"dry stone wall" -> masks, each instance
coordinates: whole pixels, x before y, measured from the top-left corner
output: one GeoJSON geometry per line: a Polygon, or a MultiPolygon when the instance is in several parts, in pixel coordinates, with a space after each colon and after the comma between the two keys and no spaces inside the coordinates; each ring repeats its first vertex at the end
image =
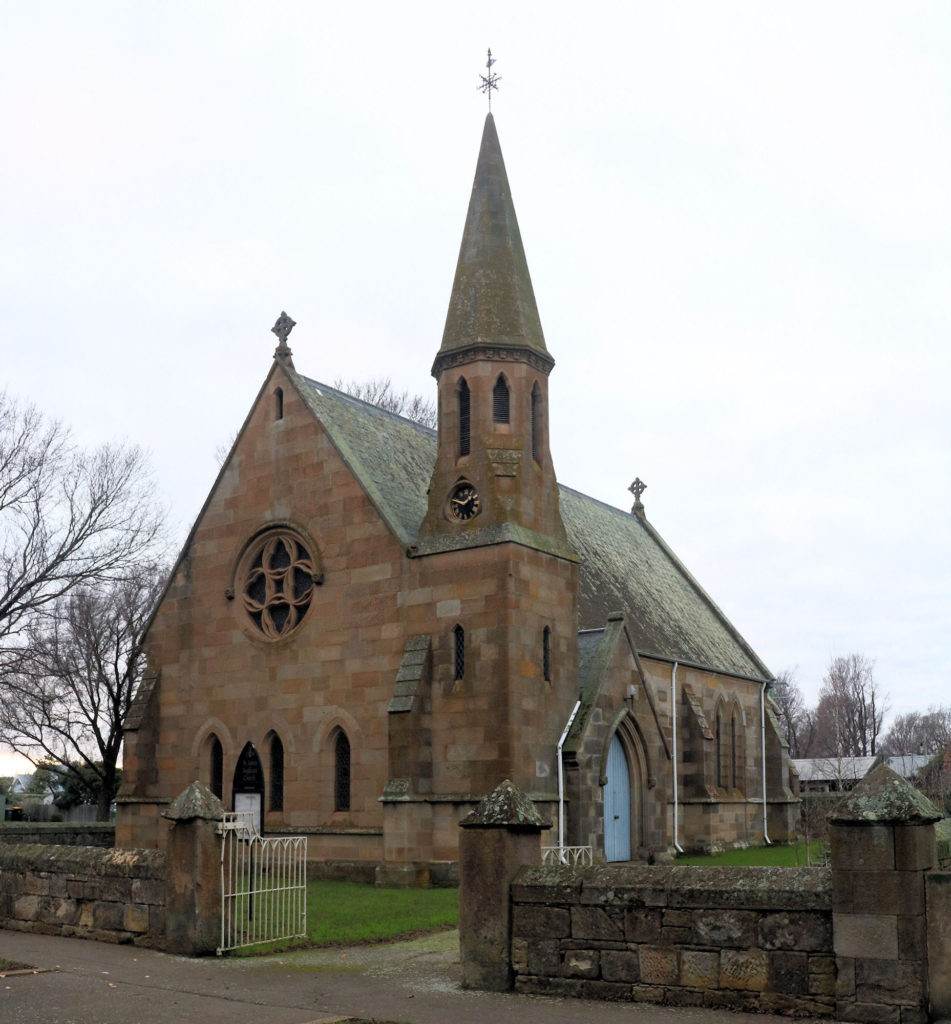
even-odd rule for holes
{"type": "Polygon", "coordinates": [[[0,844],[0,927],[11,929],[165,948],[166,866],[164,853],[154,850],[117,850],[78,846],[55,846],[36,844],[0,844]]]}
{"type": "Polygon", "coordinates": [[[517,876],[511,890],[513,915],[512,954],[516,990],[530,993],[714,1007],[832,1017],[836,1008],[835,965],[832,928],[831,875],[828,868],[707,868],[627,865],[597,866],[579,871],[560,867],[525,868],[517,876]]]}

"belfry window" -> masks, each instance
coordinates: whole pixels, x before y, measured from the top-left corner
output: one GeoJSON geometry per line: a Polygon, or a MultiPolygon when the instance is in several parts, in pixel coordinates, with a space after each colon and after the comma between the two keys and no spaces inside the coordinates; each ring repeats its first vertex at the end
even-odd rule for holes
{"type": "Polygon", "coordinates": [[[551,631],[550,627],[546,626],[543,631],[543,677],[546,682],[551,682],[551,631]]]}
{"type": "Polygon", "coordinates": [[[274,396],[274,406],[275,420],[279,420],[283,419],[284,413],[284,400],[283,389],[280,387],[276,387],[273,392],[274,396]]]}
{"type": "Polygon", "coordinates": [[[335,743],[335,764],[334,811],[349,811],[351,806],[351,749],[349,741],[345,733],[341,729],[337,735],[335,743]]]}
{"type": "Polygon", "coordinates": [[[500,374],[493,389],[493,421],[496,423],[510,423],[510,393],[509,388],[502,374],[500,374]]]}
{"type": "Polygon", "coordinates": [[[533,386],[531,397],[531,438],[532,456],[535,462],[540,462],[539,457],[541,446],[541,397],[539,388],[537,382],[533,386]]]}
{"type": "Polygon", "coordinates": [[[470,390],[466,381],[463,377],[459,382],[458,396],[459,430],[459,457],[469,455],[471,442],[470,437],[471,429],[470,406],[470,390]]]}
{"type": "Polygon", "coordinates": [[[463,627],[457,624],[453,629],[454,641],[454,680],[463,680],[465,671],[465,636],[463,627]]]}

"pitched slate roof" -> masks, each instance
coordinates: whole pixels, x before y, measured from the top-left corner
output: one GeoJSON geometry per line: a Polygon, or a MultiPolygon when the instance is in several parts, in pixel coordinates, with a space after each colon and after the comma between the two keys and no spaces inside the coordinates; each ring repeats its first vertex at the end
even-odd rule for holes
{"type": "MultiPolygon", "coordinates": [[[[561,513],[571,545],[580,556],[579,629],[603,627],[610,612],[624,611],[640,654],[685,662],[759,680],[771,678],[768,670],[647,521],[561,485],[560,492],[561,513]]],[[[395,536],[406,546],[414,544],[427,509],[426,493],[436,459],[436,432],[291,371],[303,397],[395,536]]]]}

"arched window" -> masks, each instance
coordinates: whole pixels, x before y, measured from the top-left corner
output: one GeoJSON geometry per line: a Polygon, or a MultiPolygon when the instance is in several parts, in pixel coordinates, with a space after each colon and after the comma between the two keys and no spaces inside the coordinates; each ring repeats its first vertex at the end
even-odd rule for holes
{"type": "Polygon", "coordinates": [[[454,641],[454,680],[461,680],[464,678],[465,668],[465,636],[463,627],[457,624],[453,629],[454,641]]]}
{"type": "Polygon", "coordinates": [[[531,438],[532,456],[535,462],[540,462],[539,458],[541,447],[541,396],[539,387],[537,382],[535,382],[532,389],[531,398],[531,438]]]}
{"type": "Polygon", "coordinates": [[[223,752],[222,745],[216,734],[211,734],[206,742],[207,758],[207,775],[209,788],[216,797],[223,800],[223,752]]]}
{"type": "Polygon", "coordinates": [[[510,391],[503,375],[500,374],[493,389],[493,421],[497,423],[510,423],[510,391]]]}
{"type": "Polygon", "coordinates": [[[551,631],[550,627],[546,626],[543,631],[543,677],[546,682],[551,682],[551,631]]]}
{"type": "Polygon", "coordinates": [[[719,789],[724,785],[722,734],[722,718],[719,706],[716,712],[715,723],[716,784],[719,789]]]}
{"type": "Polygon", "coordinates": [[[737,789],[737,743],[736,712],[734,708],[730,721],[731,727],[730,750],[730,769],[731,787],[737,789]]]}
{"type": "Polygon", "coordinates": [[[349,741],[345,733],[341,729],[336,735],[335,748],[334,811],[349,811],[351,804],[351,750],[349,741]]]}
{"type": "Polygon", "coordinates": [[[470,395],[470,389],[464,377],[459,382],[458,393],[459,433],[459,456],[465,456],[470,454],[471,440],[470,395]]]}
{"type": "Polygon", "coordinates": [[[273,392],[274,396],[274,404],[275,420],[279,420],[283,419],[284,413],[284,400],[283,389],[280,387],[276,387],[273,392]]]}
{"type": "Polygon", "coordinates": [[[280,738],[275,733],[270,740],[270,782],[269,811],[283,811],[284,803],[284,747],[280,738]]]}

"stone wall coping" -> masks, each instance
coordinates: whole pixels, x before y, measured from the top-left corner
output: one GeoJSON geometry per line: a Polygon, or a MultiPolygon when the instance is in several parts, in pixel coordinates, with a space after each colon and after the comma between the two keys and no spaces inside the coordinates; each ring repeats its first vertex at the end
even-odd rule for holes
{"type": "Polygon", "coordinates": [[[824,867],[783,868],[771,867],[709,867],[623,864],[573,868],[560,865],[544,865],[521,869],[513,883],[513,899],[517,902],[577,902],[594,905],[661,906],[686,909],[693,907],[734,909],[797,910],[831,911],[831,869],[824,867]]]}
{"type": "Polygon", "coordinates": [[[7,831],[11,834],[35,832],[53,832],[66,831],[80,833],[84,832],[103,833],[114,831],[115,827],[114,823],[110,822],[5,822],[0,824],[0,843],[3,843],[3,836],[7,831]]]}
{"type": "Polygon", "coordinates": [[[103,849],[99,847],[79,846],[55,846],[39,844],[0,844],[0,869],[68,874],[140,878],[153,878],[164,875],[166,862],[165,852],[153,849],[147,850],[103,849]]]}

